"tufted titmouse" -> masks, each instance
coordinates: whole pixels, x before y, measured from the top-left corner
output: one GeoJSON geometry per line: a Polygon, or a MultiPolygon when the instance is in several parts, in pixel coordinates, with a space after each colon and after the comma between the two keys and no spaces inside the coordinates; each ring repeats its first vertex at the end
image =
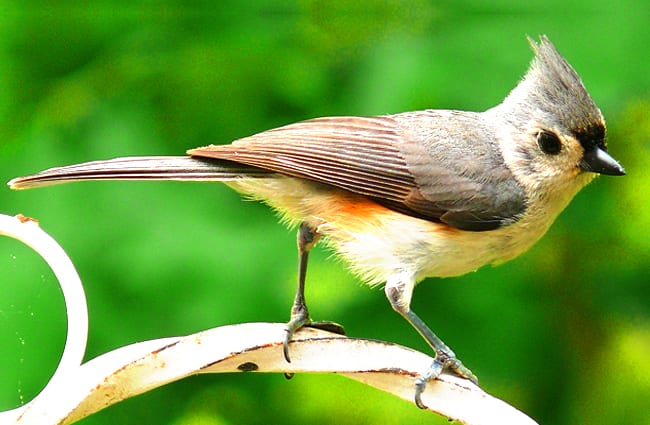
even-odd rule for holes
{"type": "Polygon", "coordinates": [[[264,201],[278,211],[285,222],[298,226],[299,271],[298,285],[284,344],[284,355],[289,361],[288,344],[294,331],[312,323],[303,297],[308,254],[321,237],[370,285],[385,283],[385,293],[392,307],[418,331],[435,351],[435,362],[417,381],[415,399],[421,408],[420,395],[428,381],[447,369],[476,383],[476,377],[409,307],[415,283],[429,276],[445,277],[464,274],[487,264],[500,263],[518,256],[540,238],[577,192],[598,174],[623,175],[625,170],[606,151],[604,118],[586,91],[578,75],[544,35],[539,43],[529,40],[536,54],[525,77],[502,103],[482,113],[445,110],[428,110],[373,117],[334,117],[313,119],[273,129],[223,145],[214,145],[188,150],[189,157],[127,157],[50,169],[8,182],[14,190],[76,180],[124,179],[147,180],[222,181],[242,194],[264,201]]]}

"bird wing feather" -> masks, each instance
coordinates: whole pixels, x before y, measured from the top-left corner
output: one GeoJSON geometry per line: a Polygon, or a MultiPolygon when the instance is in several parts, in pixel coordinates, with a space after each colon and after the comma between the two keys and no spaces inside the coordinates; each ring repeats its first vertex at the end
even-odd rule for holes
{"type": "Polygon", "coordinates": [[[459,229],[479,231],[498,228],[508,220],[513,221],[519,211],[503,211],[491,197],[493,191],[485,190],[489,180],[477,179],[463,173],[459,163],[472,163],[473,157],[463,158],[450,162],[431,157],[424,152],[413,153],[411,149],[419,144],[405,143],[409,136],[395,115],[372,117],[330,117],[313,119],[270,130],[238,140],[228,145],[211,145],[187,151],[191,156],[223,159],[246,164],[290,176],[316,181],[371,198],[391,209],[416,217],[448,224],[459,229]],[[427,185],[420,181],[422,175],[426,175],[427,185]]]}

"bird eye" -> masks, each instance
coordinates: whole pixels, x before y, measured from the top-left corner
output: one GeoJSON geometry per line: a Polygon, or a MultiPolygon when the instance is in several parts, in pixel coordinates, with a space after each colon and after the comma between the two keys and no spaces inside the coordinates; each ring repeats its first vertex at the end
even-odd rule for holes
{"type": "Polygon", "coordinates": [[[555,133],[543,130],[537,134],[537,143],[541,150],[545,153],[550,155],[554,155],[558,154],[561,150],[562,144],[558,137],[555,133]]]}

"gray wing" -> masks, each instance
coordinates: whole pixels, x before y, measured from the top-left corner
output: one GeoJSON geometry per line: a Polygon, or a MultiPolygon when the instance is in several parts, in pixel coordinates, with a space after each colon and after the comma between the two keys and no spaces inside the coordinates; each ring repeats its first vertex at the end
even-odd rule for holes
{"type": "Polygon", "coordinates": [[[406,124],[418,119],[417,114],[424,114],[423,124],[435,125],[438,117],[424,112],[376,117],[332,117],[309,120],[274,129],[238,140],[229,145],[212,145],[187,151],[191,156],[224,159],[254,166],[291,176],[309,179],[369,197],[391,209],[416,217],[447,224],[458,229],[478,231],[495,229],[516,220],[526,207],[523,192],[509,190],[506,195],[499,194],[499,178],[492,179],[472,172],[478,158],[463,156],[449,159],[454,153],[436,146],[434,133],[425,144],[406,124]]]}

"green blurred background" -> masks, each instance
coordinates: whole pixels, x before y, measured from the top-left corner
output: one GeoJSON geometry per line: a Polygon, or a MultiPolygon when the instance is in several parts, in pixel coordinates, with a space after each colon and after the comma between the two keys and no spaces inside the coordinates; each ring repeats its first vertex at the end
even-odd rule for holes
{"type": "MultiPolygon", "coordinates": [[[[429,108],[484,110],[496,104],[518,83],[532,56],[525,35],[547,34],[578,72],[608,120],[610,152],[627,168],[626,178],[602,177],[579,194],[542,241],[518,260],[456,279],[426,281],[416,289],[413,307],[480,378],[483,388],[528,413],[542,424],[650,424],[650,207],[650,57],[649,2],[643,1],[513,1],[257,1],[185,2],[162,0],[136,4],[129,2],[0,3],[0,181],[57,165],[128,155],[181,154],[188,148],[230,140],[298,120],[327,115],[371,115],[429,108]]],[[[85,283],[90,313],[89,358],[135,341],[190,333],[222,324],[287,320],[295,286],[295,234],[279,225],[265,206],[247,201],[220,184],[157,182],[94,182],[18,192],[0,188],[0,213],[34,216],[68,251],[85,283]]],[[[309,423],[313,424],[448,423],[405,402],[337,376],[299,375],[287,383],[281,375],[238,374],[191,378],[122,403],[84,420],[83,424],[228,424],[309,423]]],[[[64,305],[54,277],[33,252],[4,237],[0,245],[0,410],[12,408],[34,397],[54,371],[65,339],[64,305]]],[[[313,318],[342,322],[351,336],[383,339],[427,351],[425,344],[388,305],[381,290],[364,287],[323,249],[316,249],[310,268],[307,295],[313,318]]]]}

